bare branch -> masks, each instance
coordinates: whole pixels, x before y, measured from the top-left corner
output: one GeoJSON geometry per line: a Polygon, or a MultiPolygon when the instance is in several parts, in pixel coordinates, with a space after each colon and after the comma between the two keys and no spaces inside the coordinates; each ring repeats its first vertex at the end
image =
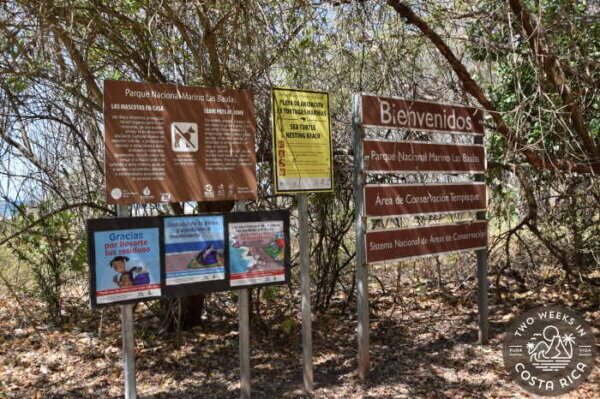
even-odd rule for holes
{"type": "Polygon", "coordinates": [[[91,208],[101,210],[109,214],[116,215],[115,212],[103,206],[90,202],[86,202],[80,203],[69,204],[42,216],[36,220],[25,227],[16,232],[1,240],[0,241],[0,246],[1,246],[24,233],[28,231],[32,228],[46,220],[64,211],[76,208],[91,208]]]}
{"type": "Polygon", "coordinates": [[[533,166],[539,169],[550,169],[555,168],[563,171],[583,173],[600,173],[600,159],[591,159],[586,163],[580,163],[567,160],[553,158],[546,154],[538,154],[526,146],[504,120],[501,114],[486,96],[481,88],[473,79],[463,64],[455,55],[443,39],[421,18],[407,5],[397,0],[388,0],[387,3],[395,9],[401,16],[405,18],[407,23],[414,25],[432,42],[450,65],[460,80],[466,92],[475,98],[484,109],[490,113],[496,125],[497,130],[507,139],[510,144],[523,153],[528,162],[533,166]]]}

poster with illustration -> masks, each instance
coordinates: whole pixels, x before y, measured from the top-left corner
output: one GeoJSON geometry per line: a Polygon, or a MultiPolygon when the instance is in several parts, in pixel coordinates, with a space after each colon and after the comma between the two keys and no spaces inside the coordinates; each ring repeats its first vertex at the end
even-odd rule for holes
{"type": "Polygon", "coordinates": [[[228,240],[227,257],[229,264],[229,282],[231,288],[286,283],[289,279],[290,250],[289,245],[289,213],[285,211],[270,211],[268,212],[239,212],[227,214],[227,236],[228,240]]]}
{"type": "Polygon", "coordinates": [[[90,274],[90,301],[93,308],[111,304],[132,302],[161,297],[161,245],[160,221],[156,218],[121,218],[115,219],[88,220],[88,234],[90,274]]]}
{"type": "Polygon", "coordinates": [[[167,217],[163,218],[164,231],[166,284],[165,289],[167,295],[174,296],[214,291],[227,289],[225,269],[225,255],[224,226],[223,215],[201,215],[174,217],[167,217]]]}

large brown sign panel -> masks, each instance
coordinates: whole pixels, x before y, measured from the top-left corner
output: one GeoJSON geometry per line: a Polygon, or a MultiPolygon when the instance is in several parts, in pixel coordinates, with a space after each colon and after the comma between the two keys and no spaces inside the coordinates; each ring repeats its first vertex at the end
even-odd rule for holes
{"type": "Polygon", "coordinates": [[[209,201],[255,199],[257,195],[255,168],[256,163],[254,141],[256,126],[253,99],[250,91],[113,81],[104,81],[105,161],[107,202],[114,204],[149,203],[187,201],[209,201]]]}
{"type": "Polygon", "coordinates": [[[482,183],[466,183],[464,184],[452,184],[426,185],[422,184],[406,185],[388,185],[366,186],[365,191],[365,207],[367,216],[379,217],[437,213],[463,211],[486,210],[486,186],[482,183]]]}
{"type": "Polygon", "coordinates": [[[466,145],[438,144],[414,142],[400,142],[365,140],[363,148],[365,167],[366,171],[397,172],[407,171],[412,172],[416,171],[423,172],[451,172],[484,173],[486,164],[484,147],[479,145],[466,145]]]}
{"type": "Polygon", "coordinates": [[[484,130],[482,123],[482,112],[475,108],[426,102],[418,101],[412,101],[396,98],[391,98],[363,95],[361,107],[361,120],[363,126],[384,127],[458,133],[464,133],[483,134],[484,130]]]}
{"type": "Polygon", "coordinates": [[[448,225],[392,230],[367,232],[365,241],[367,263],[375,263],[384,261],[438,254],[456,251],[483,249],[487,247],[487,221],[478,221],[465,224],[448,225]]]}

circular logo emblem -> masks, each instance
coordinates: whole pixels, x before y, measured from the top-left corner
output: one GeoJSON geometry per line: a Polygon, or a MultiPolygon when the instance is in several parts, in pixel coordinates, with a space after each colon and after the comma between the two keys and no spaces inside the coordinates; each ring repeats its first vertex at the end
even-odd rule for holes
{"type": "Polygon", "coordinates": [[[557,306],[533,308],[516,319],[510,327],[505,336],[503,344],[503,357],[505,366],[512,379],[527,391],[539,395],[550,396],[561,395],[574,389],[583,383],[594,368],[595,348],[594,336],[588,324],[575,312],[569,309],[557,306]]]}
{"type": "Polygon", "coordinates": [[[117,200],[121,198],[122,197],[122,193],[121,189],[117,188],[115,188],[111,191],[111,195],[113,199],[117,200]]]}

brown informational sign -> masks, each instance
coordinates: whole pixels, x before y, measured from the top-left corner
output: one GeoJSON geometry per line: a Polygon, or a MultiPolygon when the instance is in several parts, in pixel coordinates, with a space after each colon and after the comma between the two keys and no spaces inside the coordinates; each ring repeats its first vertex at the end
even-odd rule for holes
{"type": "Polygon", "coordinates": [[[412,101],[396,98],[392,98],[363,95],[361,106],[361,124],[365,127],[388,127],[402,129],[409,129],[455,133],[463,133],[484,134],[484,129],[482,123],[482,112],[474,108],[461,106],[418,101],[412,101]]]}
{"type": "Polygon", "coordinates": [[[252,95],[250,91],[113,81],[104,81],[105,160],[107,202],[113,204],[150,203],[186,201],[209,201],[257,199],[255,143],[256,122],[252,95]]]}
{"type": "Polygon", "coordinates": [[[365,191],[365,205],[366,215],[372,217],[380,217],[439,213],[465,211],[482,211],[486,209],[486,187],[484,183],[462,183],[460,184],[418,184],[386,185],[366,186],[365,191]]]}
{"type": "Polygon", "coordinates": [[[459,173],[463,172],[470,173],[483,173],[486,167],[485,152],[484,147],[480,145],[468,145],[436,144],[416,142],[400,142],[365,140],[363,150],[365,169],[372,172],[438,172],[459,173]]]}
{"type": "Polygon", "coordinates": [[[478,221],[470,223],[451,225],[446,225],[367,232],[365,241],[367,263],[372,263],[438,254],[460,251],[483,249],[487,248],[487,221],[478,221]]]}

